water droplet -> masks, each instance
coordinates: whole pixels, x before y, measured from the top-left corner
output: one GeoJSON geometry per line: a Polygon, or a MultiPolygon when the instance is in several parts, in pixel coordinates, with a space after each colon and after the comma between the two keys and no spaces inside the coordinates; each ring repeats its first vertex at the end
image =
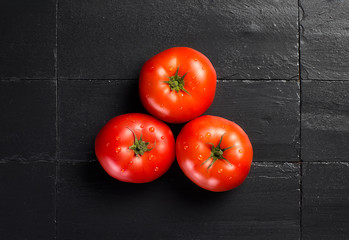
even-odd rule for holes
{"type": "Polygon", "coordinates": [[[151,66],[150,68],[151,72],[154,68],[154,66],[151,66]]]}
{"type": "Polygon", "coordinates": [[[223,172],[223,169],[219,169],[218,172],[219,174],[223,172]]]}
{"type": "Polygon", "coordinates": [[[121,172],[124,172],[125,170],[126,169],[121,169],[121,172]]]}
{"type": "Polygon", "coordinates": [[[180,105],[179,110],[183,110],[183,107],[181,106],[180,105]]]}
{"type": "Polygon", "coordinates": [[[202,140],[203,138],[202,134],[201,136],[200,134],[199,139],[202,140]]]}
{"type": "Polygon", "coordinates": [[[155,167],[154,170],[156,172],[160,169],[157,167],[155,167]]]}
{"type": "Polygon", "coordinates": [[[144,127],[142,123],[140,126],[140,128],[143,128],[144,127]]]}
{"type": "Polygon", "coordinates": [[[148,94],[146,94],[146,98],[149,98],[151,96],[148,94]]]}
{"type": "Polygon", "coordinates": [[[239,168],[241,165],[241,163],[239,163],[238,166],[239,168]]]}
{"type": "Polygon", "coordinates": [[[243,149],[239,149],[239,153],[243,153],[243,149]]]}
{"type": "Polygon", "coordinates": [[[202,69],[203,70],[207,69],[203,66],[202,69]]]}
{"type": "Polygon", "coordinates": [[[152,155],[151,154],[148,158],[148,160],[152,161],[150,160],[152,160],[154,156],[152,155]]]}
{"type": "Polygon", "coordinates": [[[195,90],[195,87],[190,88],[193,90],[195,90]]]}
{"type": "Polygon", "coordinates": [[[195,80],[196,78],[195,74],[194,76],[193,74],[192,79],[195,80]]]}
{"type": "Polygon", "coordinates": [[[120,137],[118,136],[116,136],[116,141],[119,141],[120,139],[120,137]]]}
{"type": "Polygon", "coordinates": [[[203,91],[206,91],[206,88],[203,88],[203,91]]]}
{"type": "Polygon", "coordinates": [[[234,178],[230,177],[229,176],[229,180],[232,180],[234,178]]]}
{"type": "Polygon", "coordinates": [[[199,85],[200,83],[198,80],[195,84],[195,85],[199,85]]]}
{"type": "Polygon", "coordinates": [[[165,136],[161,136],[161,139],[165,139],[165,136]]]}
{"type": "Polygon", "coordinates": [[[180,93],[180,97],[183,97],[185,95],[182,93],[180,93]]]}
{"type": "Polygon", "coordinates": [[[206,134],[206,138],[210,138],[211,134],[212,133],[208,132],[206,134]]]}
{"type": "Polygon", "coordinates": [[[116,147],[115,151],[117,152],[115,153],[119,153],[121,150],[121,148],[120,147],[116,147]]]}
{"type": "Polygon", "coordinates": [[[183,149],[186,150],[188,149],[188,146],[184,146],[183,149]]]}
{"type": "Polygon", "coordinates": [[[130,167],[133,163],[133,161],[130,161],[129,164],[130,167]]]}
{"type": "Polygon", "coordinates": [[[106,147],[109,147],[110,143],[108,142],[106,145],[106,147]]]}
{"type": "Polygon", "coordinates": [[[171,65],[169,68],[169,71],[173,71],[174,69],[173,65],[172,67],[171,65]]]}
{"type": "Polygon", "coordinates": [[[198,157],[198,161],[199,159],[201,161],[203,158],[202,154],[201,156],[200,154],[198,157]]]}
{"type": "Polygon", "coordinates": [[[199,145],[197,145],[196,144],[195,149],[198,149],[199,147],[199,145]]]}
{"type": "Polygon", "coordinates": [[[150,127],[149,130],[150,132],[154,132],[155,131],[154,127],[150,127]]]}
{"type": "Polygon", "coordinates": [[[131,120],[132,124],[133,123],[137,122],[135,120],[131,120]]]}
{"type": "Polygon", "coordinates": [[[164,106],[164,104],[161,104],[160,107],[163,108],[164,106]]]}
{"type": "Polygon", "coordinates": [[[222,126],[223,130],[225,127],[223,124],[222,126]]]}
{"type": "Polygon", "coordinates": [[[195,61],[197,61],[197,58],[192,59],[195,61]]]}

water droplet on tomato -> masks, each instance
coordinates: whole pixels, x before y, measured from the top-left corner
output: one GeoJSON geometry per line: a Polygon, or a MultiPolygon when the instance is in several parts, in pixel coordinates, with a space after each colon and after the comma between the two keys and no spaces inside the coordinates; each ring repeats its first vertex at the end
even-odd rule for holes
{"type": "Polygon", "coordinates": [[[218,172],[219,174],[223,172],[223,169],[219,169],[218,172]]]}
{"type": "Polygon", "coordinates": [[[223,124],[222,126],[223,130],[225,127],[223,124]]]}
{"type": "Polygon", "coordinates": [[[120,147],[116,147],[115,151],[117,152],[115,153],[119,153],[121,150],[121,148],[120,147]]]}
{"type": "Polygon", "coordinates": [[[108,142],[106,145],[106,147],[109,147],[110,143],[108,142]]]}
{"type": "Polygon", "coordinates": [[[161,136],[161,139],[165,139],[165,136],[161,136]]]}
{"type": "Polygon", "coordinates": [[[206,138],[210,138],[211,134],[212,133],[208,132],[206,134],[206,138]]]}
{"type": "Polygon", "coordinates": [[[187,144],[186,146],[183,147],[184,150],[187,150],[188,148],[187,144]]]}
{"type": "Polygon", "coordinates": [[[160,107],[163,108],[164,106],[164,104],[161,104],[160,107]]]}
{"type": "Polygon", "coordinates": [[[157,167],[155,167],[154,170],[156,172],[160,169],[157,167]]]}
{"type": "Polygon", "coordinates": [[[203,136],[201,134],[199,137],[199,140],[202,140],[203,138],[203,136]]]}
{"type": "Polygon", "coordinates": [[[152,160],[154,156],[152,155],[151,154],[148,158],[148,160],[152,161],[150,160],[152,160]]]}
{"type": "Polygon", "coordinates": [[[179,110],[183,110],[183,107],[181,106],[180,105],[179,110]]]}
{"type": "Polygon", "coordinates": [[[143,128],[144,127],[142,123],[140,126],[140,128],[143,128]]]}
{"type": "Polygon", "coordinates": [[[118,136],[116,136],[116,141],[119,141],[120,139],[120,137],[118,136]]]}
{"type": "Polygon", "coordinates": [[[241,163],[239,163],[238,166],[239,168],[241,165],[241,163]]]}
{"type": "Polygon", "coordinates": [[[200,154],[198,157],[198,161],[199,159],[201,161],[203,158],[204,157],[200,154]]]}
{"type": "Polygon", "coordinates": [[[198,86],[200,83],[199,81],[198,81],[194,84],[198,86]]]}
{"type": "Polygon", "coordinates": [[[198,149],[199,147],[199,145],[197,145],[196,144],[195,149],[198,149]]]}
{"type": "Polygon", "coordinates": [[[130,167],[133,163],[133,161],[130,161],[129,164],[130,167]]]}
{"type": "Polygon", "coordinates": [[[207,69],[203,66],[202,69],[203,70],[207,69]]]}
{"type": "Polygon", "coordinates": [[[243,149],[239,149],[239,153],[243,153],[243,149]]]}
{"type": "Polygon", "coordinates": [[[206,88],[203,88],[203,91],[206,91],[206,88]]]}
{"type": "Polygon", "coordinates": [[[135,120],[131,120],[132,124],[133,123],[137,122],[135,120]]]}
{"type": "Polygon", "coordinates": [[[154,66],[151,66],[150,69],[151,72],[154,68],[154,66]]]}
{"type": "Polygon", "coordinates": [[[125,170],[126,169],[121,169],[121,172],[124,172],[125,170]]]}
{"type": "Polygon", "coordinates": [[[173,71],[174,69],[173,65],[172,67],[171,65],[169,68],[169,71],[173,71]]]}
{"type": "Polygon", "coordinates": [[[195,87],[190,88],[193,90],[195,90],[195,87]]]}
{"type": "Polygon", "coordinates": [[[229,180],[232,180],[234,178],[230,177],[229,176],[229,180]]]}
{"type": "Polygon", "coordinates": [[[195,61],[197,61],[197,58],[192,59],[195,61]]]}
{"type": "Polygon", "coordinates": [[[150,132],[154,132],[155,130],[155,128],[154,127],[150,127],[149,130],[150,132]]]}
{"type": "Polygon", "coordinates": [[[195,80],[196,78],[195,74],[194,76],[193,74],[192,79],[195,80]]]}
{"type": "Polygon", "coordinates": [[[184,95],[181,91],[180,96],[181,97],[185,96],[184,95]]]}

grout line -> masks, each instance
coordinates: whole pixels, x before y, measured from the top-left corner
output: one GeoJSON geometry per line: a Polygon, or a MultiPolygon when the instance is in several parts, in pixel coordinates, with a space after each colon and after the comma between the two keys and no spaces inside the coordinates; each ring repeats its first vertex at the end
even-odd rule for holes
{"type": "Polygon", "coordinates": [[[299,137],[299,153],[300,169],[299,192],[299,205],[300,223],[299,227],[300,239],[303,239],[303,220],[302,222],[303,214],[303,163],[301,154],[302,150],[302,91],[301,60],[301,27],[300,14],[301,0],[298,0],[297,3],[298,7],[297,10],[297,14],[298,36],[298,64],[299,86],[299,137]]]}
{"type": "Polygon", "coordinates": [[[58,1],[60,0],[56,0],[55,13],[56,22],[55,27],[55,46],[56,50],[55,69],[56,90],[56,147],[55,172],[55,212],[54,216],[55,228],[54,239],[57,239],[57,202],[58,182],[58,170],[59,164],[58,166],[59,152],[59,127],[58,129],[59,124],[58,119],[59,121],[58,114],[58,1]]]}

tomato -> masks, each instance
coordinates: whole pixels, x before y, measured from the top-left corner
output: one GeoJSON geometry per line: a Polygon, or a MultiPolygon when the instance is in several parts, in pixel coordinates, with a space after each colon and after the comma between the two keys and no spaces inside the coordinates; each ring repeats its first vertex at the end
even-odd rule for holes
{"type": "Polygon", "coordinates": [[[220,117],[212,116],[202,116],[191,121],[185,125],[179,134],[176,141],[176,153],[178,164],[188,178],[199,186],[205,189],[216,192],[226,191],[234,188],[238,186],[244,181],[248,174],[251,166],[253,155],[253,150],[249,138],[242,128],[233,122],[220,117]]]}
{"type": "Polygon", "coordinates": [[[154,56],[147,61],[142,68],[139,80],[139,89],[140,99],[143,105],[149,113],[162,120],[171,123],[181,123],[186,122],[204,113],[213,101],[216,88],[216,73],[214,68],[208,58],[201,53],[193,49],[185,47],[174,47],[166,50],[154,56]]]}
{"type": "Polygon", "coordinates": [[[137,113],[131,113],[118,116],[110,120],[99,132],[95,140],[95,153],[100,163],[106,172],[112,177],[124,182],[141,183],[153,181],[161,176],[169,169],[175,158],[175,141],[171,129],[164,123],[149,115],[137,113]]]}

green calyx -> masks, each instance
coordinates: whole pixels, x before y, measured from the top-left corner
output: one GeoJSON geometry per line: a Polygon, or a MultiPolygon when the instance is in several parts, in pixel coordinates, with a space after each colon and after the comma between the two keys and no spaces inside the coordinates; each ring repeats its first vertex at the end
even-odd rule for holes
{"type": "Polygon", "coordinates": [[[142,134],[138,140],[137,137],[135,133],[129,128],[128,129],[133,133],[134,137],[134,144],[128,148],[131,150],[133,150],[136,156],[141,156],[146,152],[150,151],[154,148],[155,148],[156,141],[154,142],[154,146],[152,148],[148,148],[149,142],[146,142],[142,140],[142,134]]]}
{"type": "Polygon", "coordinates": [[[174,76],[168,77],[169,80],[167,81],[163,81],[166,83],[170,86],[170,89],[176,91],[177,93],[181,90],[190,95],[190,93],[184,88],[185,82],[184,84],[184,79],[187,73],[186,73],[182,76],[180,76],[178,75],[179,67],[178,67],[176,72],[174,76]]]}
{"type": "Polygon", "coordinates": [[[232,164],[223,156],[224,152],[225,151],[235,146],[231,146],[223,149],[220,147],[223,137],[226,134],[224,133],[221,137],[219,142],[217,146],[213,146],[215,145],[211,143],[207,143],[210,144],[212,146],[211,151],[210,157],[204,161],[201,165],[205,164],[207,162],[212,158],[212,162],[210,164],[207,168],[207,170],[218,160],[222,160],[226,162],[230,165],[232,166],[232,164]]]}

